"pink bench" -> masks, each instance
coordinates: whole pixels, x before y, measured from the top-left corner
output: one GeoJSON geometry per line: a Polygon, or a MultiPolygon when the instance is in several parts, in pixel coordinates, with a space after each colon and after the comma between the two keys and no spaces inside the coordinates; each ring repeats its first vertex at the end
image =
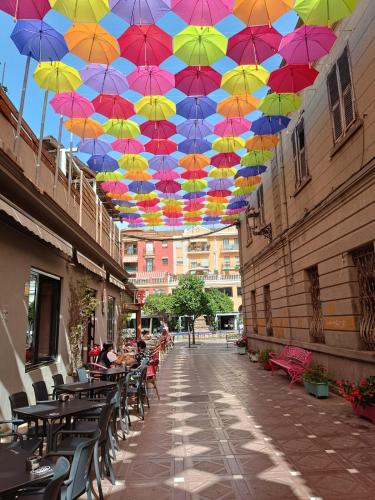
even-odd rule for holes
{"type": "Polygon", "coordinates": [[[282,369],[288,373],[291,378],[290,385],[294,384],[296,382],[301,380],[303,372],[310,367],[312,359],[312,352],[303,349],[298,347],[289,346],[285,346],[280,353],[270,353],[270,361],[272,373],[277,369],[282,369]]]}

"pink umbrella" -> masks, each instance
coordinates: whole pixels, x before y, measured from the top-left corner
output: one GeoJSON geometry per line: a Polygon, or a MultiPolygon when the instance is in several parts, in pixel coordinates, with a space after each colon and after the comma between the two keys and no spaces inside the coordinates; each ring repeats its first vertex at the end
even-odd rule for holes
{"type": "Polygon", "coordinates": [[[165,139],[159,140],[154,139],[145,144],[145,149],[146,151],[155,155],[168,155],[176,151],[177,149],[176,143],[168,139],[165,139]]]}
{"type": "Polygon", "coordinates": [[[144,206],[143,211],[147,213],[152,213],[159,212],[161,209],[161,207],[157,205],[156,205],[152,207],[145,207],[144,206]]]}
{"type": "Polygon", "coordinates": [[[145,151],[144,145],[139,141],[135,139],[118,139],[111,144],[113,149],[114,150],[124,154],[139,154],[145,151]]]}
{"type": "Polygon", "coordinates": [[[289,64],[310,64],[329,53],[337,38],[336,34],[330,28],[321,26],[307,26],[303,25],[303,26],[288,34],[282,39],[279,49],[279,52],[289,64]]]}
{"type": "Polygon", "coordinates": [[[166,216],[165,221],[168,226],[181,226],[183,225],[182,221],[176,218],[167,218],[166,216]]]}
{"type": "Polygon", "coordinates": [[[48,0],[2,0],[0,3],[0,10],[4,11],[12,16],[16,19],[43,19],[44,15],[52,8],[48,0]]]}
{"type": "Polygon", "coordinates": [[[249,131],[251,126],[251,122],[241,117],[236,118],[228,118],[221,121],[215,125],[214,129],[214,133],[222,137],[240,136],[244,133],[249,131]]]}
{"type": "Polygon", "coordinates": [[[209,66],[204,66],[200,67],[196,66],[189,66],[175,74],[176,86],[177,89],[189,96],[201,96],[206,95],[220,88],[221,80],[221,74],[219,73],[209,66]]]}
{"type": "Polygon", "coordinates": [[[127,192],[128,192],[128,188],[126,184],[122,182],[116,181],[108,181],[106,182],[102,182],[100,185],[103,190],[106,191],[117,194],[123,194],[127,192]]]}
{"type": "Polygon", "coordinates": [[[228,44],[227,55],[241,65],[258,64],[262,63],[265,60],[277,53],[282,37],[282,36],[274,27],[266,25],[268,26],[250,26],[244,29],[230,38],[228,44]]]}
{"type": "Polygon", "coordinates": [[[180,176],[177,172],[173,171],[159,171],[152,175],[152,177],[153,179],[163,181],[174,180],[180,177],[180,176]]]}
{"type": "Polygon", "coordinates": [[[129,88],[144,95],[163,95],[173,88],[175,83],[175,79],[173,74],[156,66],[141,66],[128,75],[129,88]]]}
{"type": "Polygon", "coordinates": [[[166,181],[160,181],[155,184],[156,189],[164,193],[174,193],[178,192],[181,188],[181,185],[177,182],[173,180],[168,180],[166,181]]]}
{"type": "Polygon", "coordinates": [[[141,124],[140,127],[141,133],[145,136],[149,137],[152,139],[166,139],[175,134],[176,134],[176,125],[166,120],[154,121],[149,120],[141,124]]]}
{"type": "Polygon", "coordinates": [[[196,25],[213,26],[221,20],[232,13],[234,0],[195,0],[191,1],[183,0],[172,0],[172,10],[189,24],[192,25],[196,25]]]}
{"type": "Polygon", "coordinates": [[[66,93],[58,93],[51,99],[50,103],[55,112],[61,115],[66,116],[70,118],[87,118],[91,116],[95,111],[94,107],[91,101],[86,98],[75,92],[68,92],[66,93]]]}

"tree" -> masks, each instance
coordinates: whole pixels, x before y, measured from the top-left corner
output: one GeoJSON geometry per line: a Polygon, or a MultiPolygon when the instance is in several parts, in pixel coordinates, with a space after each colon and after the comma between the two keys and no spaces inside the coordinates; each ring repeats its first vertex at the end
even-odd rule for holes
{"type": "Polygon", "coordinates": [[[172,295],[166,295],[162,293],[157,293],[148,295],[143,309],[145,314],[151,316],[156,316],[161,317],[164,322],[167,322],[168,317],[173,313],[173,299],[172,295]]]}
{"type": "Polygon", "coordinates": [[[216,289],[211,288],[206,291],[207,303],[207,308],[205,312],[208,318],[209,324],[213,325],[215,317],[218,313],[228,313],[233,312],[234,307],[232,299],[224,293],[216,289]]]}
{"type": "Polygon", "coordinates": [[[172,296],[174,313],[180,316],[186,315],[190,317],[188,321],[189,329],[193,335],[193,344],[195,344],[195,334],[194,323],[196,319],[207,311],[207,296],[204,290],[204,281],[202,277],[188,275],[180,277],[178,285],[172,296]]]}

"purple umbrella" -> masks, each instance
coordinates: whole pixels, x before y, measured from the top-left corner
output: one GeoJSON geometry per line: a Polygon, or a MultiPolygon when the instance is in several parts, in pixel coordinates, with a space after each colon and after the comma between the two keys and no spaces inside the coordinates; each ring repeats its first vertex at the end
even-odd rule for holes
{"type": "Polygon", "coordinates": [[[229,203],[227,209],[230,210],[234,209],[243,208],[247,206],[249,204],[245,201],[234,201],[236,202],[229,203]]]}
{"type": "Polygon", "coordinates": [[[140,213],[128,213],[128,215],[127,213],[125,217],[124,215],[124,220],[133,220],[138,219],[142,216],[141,215],[140,213]]]}
{"type": "Polygon", "coordinates": [[[228,189],[233,186],[233,182],[231,179],[223,178],[224,179],[219,178],[217,179],[213,179],[208,181],[208,185],[211,190],[224,190],[228,189]]]}
{"type": "Polygon", "coordinates": [[[116,160],[110,156],[106,155],[93,155],[87,162],[88,166],[93,170],[99,172],[112,172],[118,169],[119,166],[116,160]]]}
{"type": "Polygon", "coordinates": [[[134,192],[138,194],[146,194],[152,192],[155,188],[154,184],[150,182],[146,181],[135,181],[130,183],[128,187],[130,192],[134,192]]]}
{"type": "Polygon", "coordinates": [[[192,200],[204,197],[206,196],[206,192],[200,191],[196,191],[198,192],[189,192],[183,195],[183,199],[192,200]]]}
{"type": "Polygon", "coordinates": [[[152,170],[159,171],[170,171],[175,169],[178,168],[178,162],[174,157],[162,155],[152,157],[149,162],[149,166],[152,170]]]}
{"type": "Polygon", "coordinates": [[[208,97],[205,96],[201,97],[188,97],[184,99],[176,105],[176,110],[179,115],[188,119],[203,119],[207,117],[216,113],[217,103],[208,97]]]}
{"type": "Polygon", "coordinates": [[[153,24],[164,15],[171,10],[171,1],[169,0],[110,0],[110,7],[113,13],[117,15],[126,21],[131,25],[153,24]]]}
{"type": "Polygon", "coordinates": [[[220,221],[221,217],[217,216],[207,216],[203,218],[203,223],[212,223],[220,221]]]}
{"type": "Polygon", "coordinates": [[[189,139],[203,139],[207,136],[213,133],[213,127],[209,123],[204,120],[198,119],[190,119],[182,123],[177,126],[177,132],[181,135],[185,136],[189,139]]]}
{"type": "Polygon", "coordinates": [[[128,201],[112,199],[112,203],[113,203],[117,205],[122,207],[126,207],[130,208],[131,207],[135,207],[136,205],[135,203],[128,201]]]}
{"type": "Polygon", "coordinates": [[[198,154],[206,152],[210,150],[211,150],[211,144],[209,141],[201,139],[186,139],[178,145],[178,151],[182,152],[186,154],[198,154]]]}
{"type": "Polygon", "coordinates": [[[118,70],[106,64],[90,64],[83,68],[80,72],[81,77],[85,84],[96,91],[100,94],[104,94],[121,95],[129,89],[126,76],[118,70]]]}
{"type": "Polygon", "coordinates": [[[86,153],[92,155],[105,155],[112,150],[110,143],[106,141],[98,139],[84,139],[78,143],[77,147],[79,152],[86,153]]]}

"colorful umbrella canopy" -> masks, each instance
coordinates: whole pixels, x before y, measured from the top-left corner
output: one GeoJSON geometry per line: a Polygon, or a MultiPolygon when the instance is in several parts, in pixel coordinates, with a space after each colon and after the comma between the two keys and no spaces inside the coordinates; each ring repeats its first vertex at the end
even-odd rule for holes
{"type": "Polygon", "coordinates": [[[129,170],[133,169],[134,170],[145,170],[148,168],[148,164],[147,160],[143,157],[137,154],[124,154],[118,161],[119,165],[122,169],[129,170]]]}
{"type": "Polygon", "coordinates": [[[165,120],[172,116],[176,113],[176,106],[174,102],[170,100],[163,96],[145,96],[135,103],[135,109],[137,113],[141,115],[150,120],[165,120]]]}
{"type": "Polygon", "coordinates": [[[140,201],[136,202],[137,206],[144,208],[148,208],[157,206],[160,201],[158,198],[148,200],[140,201]]]}
{"type": "Polygon", "coordinates": [[[52,8],[48,0],[3,0],[0,4],[0,10],[4,11],[10,15],[16,20],[20,19],[23,20],[39,20],[44,18],[45,14],[52,8]]]}
{"type": "Polygon", "coordinates": [[[267,25],[265,26],[250,26],[239,32],[229,39],[228,46],[227,55],[241,65],[257,65],[261,63],[278,52],[279,46],[283,36],[274,28],[271,26],[267,25]]]}
{"type": "Polygon", "coordinates": [[[175,83],[177,89],[189,96],[204,96],[220,88],[221,76],[222,75],[209,66],[189,66],[175,74],[175,83]]]}
{"type": "Polygon", "coordinates": [[[168,121],[164,120],[160,120],[158,121],[147,121],[141,124],[140,128],[142,135],[149,137],[152,139],[167,139],[172,135],[176,134],[176,125],[168,121]]]}
{"type": "Polygon", "coordinates": [[[209,173],[209,177],[216,178],[228,178],[232,177],[236,174],[236,170],[234,168],[230,167],[228,168],[213,168],[209,173]]]}
{"type": "Polygon", "coordinates": [[[240,169],[235,176],[236,178],[239,177],[251,177],[258,176],[265,172],[267,169],[267,167],[263,165],[259,165],[255,166],[250,166],[240,169]]]}
{"type": "Polygon", "coordinates": [[[143,170],[144,171],[129,170],[124,176],[125,179],[136,181],[147,181],[152,179],[152,178],[151,174],[143,170]]]}
{"type": "Polygon", "coordinates": [[[210,165],[210,159],[206,156],[202,154],[189,154],[179,159],[178,164],[183,168],[187,170],[199,170],[205,167],[210,165]]]}
{"type": "Polygon", "coordinates": [[[203,170],[189,170],[181,174],[181,178],[188,180],[197,179],[203,179],[207,177],[207,171],[203,170]]]}
{"type": "Polygon", "coordinates": [[[313,84],[319,73],[316,69],[311,67],[308,65],[286,65],[270,73],[268,84],[274,92],[283,93],[296,93],[313,84]]]}
{"type": "Polygon", "coordinates": [[[270,25],[289,10],[293,7],[293,0],[235,0],[233,10],[234,14],[246,24],[250,26],[257,25],[270,25]]]}
{"type": "Polygon", "coordinates": [[[229,93],[233,95],[246,94],[250,94],[254,92],[267,84],[269,76],[269,73],[266,69],[259,65],[241,65],[225,73],[222,78],[221,87],[229,93]]]}
{"type": "Polygon", "coordinates": [[[239,177],[234,180],[234,185],[237,187],[251,187],[255,189],[257,185],[259,183],[256,177],[239,177]]]}
{"type": "Polygon", "coordinates": [[[272,135],[260,135],[258,136],[254,136],[248,139],[245,144],[248,150],[273,150],[276,145],[278,144],[279,140],[278,136],[272,135]]]}
{"type": "Polygon", "coordinates": [[[215,140],[212,144],[212,149],[213,149],[222,153],[230,153],[245,147],[245,140],[240,137],[224,137],[215,140]]]}
{"type": "Polygon", "coordinates": [[[34,72],[34,78],[37,84],[42,88],[46,90],[58,93],[63,92],[70,92],[76,90],[82,83],[80,75],[76,69],[59,61],[55,61],[51,62],[43,62],[39,63],[34,72]]]}
{"type": "Polygon", "coordinates": [[[113,172],[105,171],[97,174],[95,178],[96,178],[97,181],[120,181],[120,180],[124,179],[124,177],[121,173],[117,172],[113,172]]]}
{"type": "Polygon", "coordinates": [[[212,190],[224,190],[228,189],[233,186],[233,180],[229,179],[212,179],[208,181],[208,187],[212,190]]]}
{"type": "Polygon", "coordinates": [[[102,135],[104,132],[102,125],[98,122],[90,118],[72,118],[64,122],[65,128],[72,133],[84,139],[87,138],[91,138],[95,139],[102,135]]]}
{"type": "Polygon", "coordinates": [[[69,92],[57,94],[51,99],[50,103],[56,113],[65,116],[72,118],[87,118],[92,115],[95,111],[93,104],[86,98],[75,92],[69,92]]]}
{"type": "Polygon", "coordinates": [[[271,135],[281,131],[289,125],[290,119],[284,116],[279,116],[265,116],[253,121],[251,129],[255,134],[262,135],[271,135]]]}
{"type": "Polygon", "coordinates": [[[101,20],[110,10],[109,4],[108,0],[49,0],[52,8],[71,20],[75,22],[88,23],[95,23],[101,20]]]}
{"type": "Polygon", "coordinates": [[[115,119],[110,119],[104,123],[103,128],[104,132],[109,135],[116,137],[120,139],[128,139],[133,138],[140,135],[140,130],[139,125],[135,122],[131,120],[115,119]]]}
{"type": "Polygon", "coordinates": [[[85,139],[78,143],[77,147],[78,151],[92,155],[104,155],[108,153],[112,149],[110,144],[106,141],[98,139],[85,139]]]}
{"type": "Polygon", "coordinates": [[[155,186],[157,190],[158,190],[164,193],[174,193],[178,192],[181,188],[180,184],[174,180],[164,180],[166,181],[161,181],[157,182],[155,186]]]}
{"type": "Polygon", "coordinates": [[[310,64],[328,54],[337,39],[336,35],[330,28],[322,26],[302,26],[293,32],[284,36],[279,48],[279,52],[288,64],[310,64]]]}
{"type": "Polygon", "coordinates": [[[135,114],[134,106],[131,102],[118,95],[104,94],[99,94],[92,102],[96,112],[108,118],[124,119],[128,119],[135,114]]]}
{"type": "Polygon", "coordinates": [[[75,23],[65,34],[65,39],[70,51],[87,62],[93,63],[110,64],[120,56],[119,46],[116,39],[108,32],[98,24],[92,23],[75,23]]]}
{"type": "Polygon", "coordinates": [[[214,128],[214,134],[224,137],[233,136],[239,136],[246,132],[250,130],[251,122],[241,117],[235,118],[228,118],[216,124],[214,128]]]}
{"type": "Polygon", "coordinates": [[[187,192],[199,192],[206,188],[207,186],[207,182],[202,180],[187,180],[189,181],[184,181],[181,186],[182,189],[187,192]]]}
{"type": "MultiPolygon", "coordinates": [[[[206,196],[206,192],[204,191],[200,191],[196,192],[188,192],[185,194],[184,194],[182,198],[185,200],[196,200],[202,198],[203,198],[206,196]]],[[[194,182],[192,181],[186,181],[189,182],[194,182]]],[[[203,182],[204,181],[199,181],[201,182],[203,182]]],[[[194,181],[197,182],[199,182],[198,181],[194,181]]]]}
{"type": "Polygon", "coordinates": [[[301,106],[302,100],[297,94],[289,93],[271,93],[266,96],[262,99],[260,103],[259,108],[264,114],[269,115],[285,115],[295,111],[301,106]]]}
{"type": "Polygon", "coordinates": [[[175,83],[175,78],[173,74],[156,66],[141,66],[128,75],[129,88],[143,95],[163,95],[173,88],[175,83]]]}
{"type": "Polygon", "coordinates": [[[186,28],[174,36],[173,43],[173,50],[174,54],[187,64],[191,66],[207,66],[219,59],[225,56],[227,48],[227,38],[221,33],[211,26],[187,26],[186,28]]]}
{"type": "Polygon", "coordinates": [[[209,98],[205,96],[201,97],[188,97],[177,103],[176,110],[179,115],[187,119],[204,119],[211,115],[216,113],[216,102],[209,98]]]}
{"type": "Polygon", "coordinates": [[[129,192],[128,191],[128,187],[125,183],[116,181],[109,181],[101,183],[101,187],[104,191],[108,191],[108,192],[121,194],[129,192]]]}
{"type": "Polygon", "coordinates": [[[234,95],[224,99],[218,103],[217,112],[228,118],[242,117],[256,110],[259,102],[258,98],[248,95],[234,95]]]}
{"type": "Polygon", "coordinates": [[[211,143],[208,141],[204,139],[187,139],[178,144],[178,151],[182,152],[186,154],[197,154],[206,152],[210,150],[211,150],[211,143]]]}
{"type": "Polygon", "coordinates": [[[119,165],[115,159],[108,155],[92,155],[87,162],[88,166],[93,170],[100,172],[105,171],[112,172],[118,169],[119,165]]]}
{"type": "Polygon", "coordinates": [[[39,62],[44,61],[59,61],[67,54],[69,50],[62,35],[48,24],[40,20],[18,20],[12,32],[11,38],[14,43],[21,54],[32,58],[39,62]]]}
{"type": "Polygon", "coordinates": [[[146,151],[155,155],[168,155],[176,151],[177,149],[176,143],[168,139],[162,139],[160,140],[154,139],[145,144],[145,149],[146,151]]]}
{"type": "Polygon", "coordinates": [[[101,94],[111,94],[120,95],[128,90],[128,84],[125,75],[118,70],[105,64],[90,64],[83,68],[80,72],[82,79],[86,85],[101,94]]]}
{"type": "Polygon", "coordinates": [[[163,171],[158,171],[152,175],[152,178],[156,180],[175,180],[181,176],[176,172],[172,170],[161,170],[163,171]]]}
{"type": "Polygon", "coordinates": [[[211,165],[212,165],[218,168],[222,168],[231,167],[235,166],[239,164],[241,159],[240,156],[235,153],[231,152],[229,153],[222,153],[215,155],[211,158],[211,165]]]}
{"type": "Polygon", "coordinates": [[[230,190],[222,189],[216,189],[218,190],[214,190],[208,191],[208,193],[207,194],[212,197],[225,197],[231,195],[231,191],[230,190]]]}
{"type": "Polygon", "coordinates": [[[128,193],[109,193],[111,192],[107,193],[107,197],[114,198],[116,198],[116,202],[119,203],[126,200],[130,200],[134,199],[131,197],[133,196],[128,193]]]}
{"type": "Polygon", "coordinates": [[[152,158],[151,158],[149,162],[149,164],[150,168],[156,171],[170,171],[175,169],[179,166],[177,161],[174,157],[166,156],[156,156],[152,158]]]}
{"type": "Polygon", "coordinates": [[[131,139],[117,139],[116,141],[112,142],[112,149],[121,153],[126,154],[137,154],[141,153],[145,151],[145,147],[144,146],[141,142],[135,139],[129,138],[131,139]]]}
{"type": "Polygon", "coordinates": [[[157,26],[153,24],[148,25],[135,25],[131,26],[122,34],[118,40],[122,56],[132,62],[137,66],[158,66],[172,54],[172,37],[162,30],[157,26]]]}
{"type": "Polygon", "coordinates": [[[295,2],[294,9],[304,22],[306,25],[331,25],[343,18],[352,14],[358,3],[358,0],[296,0],[295,2]]]}
{"type": "Polygon", "coordinates": [[[177,126],[177,130],[178,134],[182,135],[190,139],[203,139],[207,136],[213,133],[213,129],[211,125],[207,121],[203,120],[194,120],[186,120],[177,126]]]}
{"type": "Polygon", "coordinates": [[[185,0],[172,0],[172,10],[178,15],[189,25],[208,26],[214,25],[224,18],[232,13],[233,4],[233,0],[196,0],[192,2],[188,2],[185,0]]]}
{"type": "Polygon", "coordinates": [[[149,193],[153,191],[155,187],[153,183],[146,181],[134,181],[129,184],[128,188],[130,192],[134,192],[139,194],[148,193],[149,193]]]}
{"type": "Polygon", "coordinates": [[[150,0],[146,1],[138,0],[110,0],[111,11],[123,19],[131,25],[137,24],[142,25],[155,24],[157,20],[170,11],[170,0],[150,0]]]}

